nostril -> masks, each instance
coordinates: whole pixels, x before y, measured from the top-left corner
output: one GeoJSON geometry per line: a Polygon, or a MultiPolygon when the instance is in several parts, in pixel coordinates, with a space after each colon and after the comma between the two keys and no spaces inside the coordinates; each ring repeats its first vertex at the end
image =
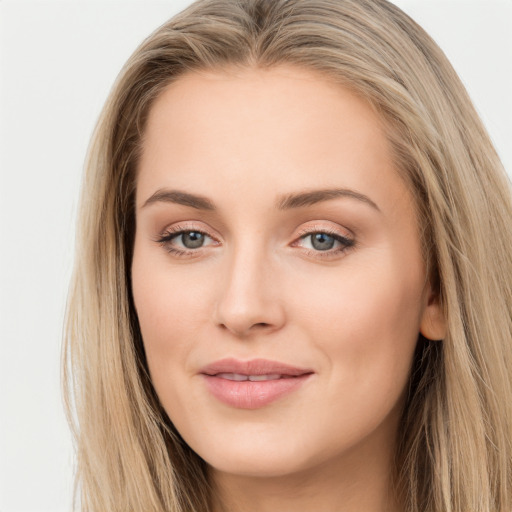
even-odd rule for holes
{"type": "Polygon", "coordinates": [[[234,333],[239,336],[246,336],[253,332],[262,330],[268,330],[272,328],[272,323],[261,322],[255,323],[246,328],[239,327],[238,329],[236,326],[223,323],[219,324],[219,326],[221,329],[230,331],[234,333]]]}

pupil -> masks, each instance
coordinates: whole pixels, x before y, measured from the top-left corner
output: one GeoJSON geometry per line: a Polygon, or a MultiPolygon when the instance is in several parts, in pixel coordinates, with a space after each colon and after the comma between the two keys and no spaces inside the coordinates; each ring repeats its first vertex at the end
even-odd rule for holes
{"type": "Polygon", "coordinates": [[[328,235],[324,233],[317,233],[312,236],[312,246],[316,249],[321,251],[323,250],[327,250],[331,249],[334,245],[335,241],[333,237],[328,235]]]}
{"type": "Polygon", "coordinates": [[[198,248],[202,246],[204,241],[204,236],[201,232],[196,232],[190,231],[192,232],[187,232],[182,234],[182,239],[183,245],[187,248],[191,249],[198,248]]]}

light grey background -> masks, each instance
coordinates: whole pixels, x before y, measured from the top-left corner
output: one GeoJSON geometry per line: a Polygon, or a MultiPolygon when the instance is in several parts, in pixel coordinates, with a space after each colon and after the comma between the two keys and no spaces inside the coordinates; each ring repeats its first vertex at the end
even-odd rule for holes
{"type": "MultiPolygon", "coordinates": [[[[72,267],[74,222],[82,165],[93,126],[114,79],[124,62],[146,35],[191,2],[185,0],[147,1],[5,0],[0,2],[0,512],[58,512],[70,509],[73,465],[71,441],[61,406],[59,357],[66,290],[72,267]]],[[[499,151],[507,169],[512,171],[512,0],[395,0],[397,4],[414,17],[438,42],[452,61],[467,87],[499,151]]]]}

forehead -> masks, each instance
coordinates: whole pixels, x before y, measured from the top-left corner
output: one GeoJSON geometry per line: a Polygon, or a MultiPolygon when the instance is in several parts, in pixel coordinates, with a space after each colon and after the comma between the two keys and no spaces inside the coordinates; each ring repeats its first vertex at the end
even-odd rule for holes
{"type": "Polygon", "coordinates": [[[232,68],[220,71],[189,72],[178,79],[164,90],[152,106],[148,120],[140,163],[137,191],[138,205],[159,188],[172,186],[185,190],[191,186],[207,196],[212,190],[222,194],[228,189],[239,196],[254,195],[257,188],[262,198],[296,189],[328,187],[364,188],[367,194],[378,187],[380,193],[397,193],[397,177],[383,123],[369,104],[348,89],[315,72],[291,66],[268,69],[246,69],[232,68]]]}
{"type": "MultiPolygon", "coordinates": [[[[263,130],[269,144],[274,140],[282,140],[309,131],[308,135],[311,139],[313,128],[337,128],[334,132],[322,129],[316,137],[331,140],[360,140],[363,135],[370,137],[375,144],[386,143],[381,119],[368,103],[351,91],[321,74],[310,70],[288,65],[271,68],[230,68],[214,71],[200,71],[188,72],[169,85],[158,97],[151,108],[146,131],[146,139],[156,139],[163,129],[176,137],[190,137],[189,142],[206,134],[202,129],[215,127],[214,131],[209,130],[210,135],[218,137],[233,135],[233,128],[239,129],[237,140],[242,142],[244,135],[260,135],[263,130]]],[[[206,136],[201,140],[206,143],[206,136]]]]}

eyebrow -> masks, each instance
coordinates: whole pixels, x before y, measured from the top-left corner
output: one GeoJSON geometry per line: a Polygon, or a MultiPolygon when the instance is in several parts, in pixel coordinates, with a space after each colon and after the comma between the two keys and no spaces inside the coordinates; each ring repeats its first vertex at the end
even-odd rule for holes
{"type": "Polygon", "coordinates": [[[159,202],[179,204],[200,210],[205,210],[212,211],[216,210],[214,203],[209,199],[203,196],[188,193],[182,191],[163,189],[159,189],[145,201],[141,208],[144,208],[155,203],[159,202]]]}
{"type": "MultiPolygon", "coordinates": [[[[298,193],[290,194],[280,197],[276,203],[277,210],[286,210],[310,206],[318,203],[342,197],[354,199],[365,203],[374,209],[380,212],[380,209],[375,202],[365,195],[350,189],[322,189],[318,190],[311,190],[298,193]]],[[[205,196],[197,195],[177,190],[159,189],[144,202],[142,209],[152,204],[160,202],[178,204],[200,210],[213,211],[217,210],[215,204],[205,196]]]]}
{"type": "Polygon", "coordinates": [[[310,206],[322,202],[341,197],[356,199],[365,203],[380,212],[380,209],[375,202],[365,195],[349,189],[321,189],[319,190],[312,190],[294,194],[290,194],[283,197],[278,201],[277,206],[278,210],[285,210],[310,206]]]}

